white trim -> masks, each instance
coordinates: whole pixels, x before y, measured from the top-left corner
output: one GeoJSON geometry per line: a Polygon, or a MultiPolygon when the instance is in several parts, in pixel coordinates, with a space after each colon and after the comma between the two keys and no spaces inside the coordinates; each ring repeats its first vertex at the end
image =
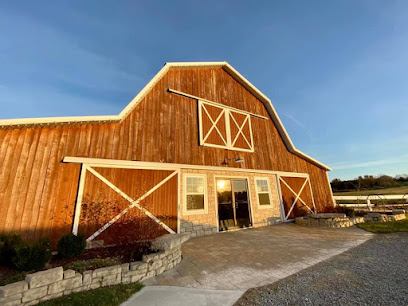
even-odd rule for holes
{"type": "Polygon", "coordinates": [[[314,213],[318,213],[317,212],[315,204],[313,192],[311,184],[310,177],[308,179],[309,188],[310,188],[311,197],[313,205],[313,209],[314,213]]]}
{"type": "MultiPolygon", "coordinates": [[[[218,202],[217,185],[217,178],[221,179],[223,178],[232,180],[235,179],[239,180],[241,179],[245,179],[247,183],[249,212],[251,220],[250,220],[252,225],[249,228],[250,228],[254,227],[255,221],[254,222],[252,203],[251,197],[250,182],[250,177],[246,176],[228,175],[214,175],[214,190],[215,196],[216,214],[217,228],[218,232],[220,232],[219,225],[218,202]]],[[[239,228],[235,230],[240,230],[247,229],[247,228],[239,228]]]]}
{"type": "Polygon", "coordinates": [[[245,115],[245,119],[241,125],[238,124],[231,110],[219,104],[218,105],[214,105],[203,100],[198,100],[199,134],[199,142],[201,146],[205,146],[247,152],[254,152],[254,148],[253,137],[252,135],[250,114],[236,109],[233,110],[234,113],[245,115]],[[220,144],[207,143],[206,141],[211,134],[212,134],[214,129],[215,129],[224,144],[220,145],[220,144]],[[221,111],[215,120],[212,117],[208,111],[206,104],[216,108],[221,109],[221,111]],[[209,129],[204,136],[203,125],[203,114],[205,113],[212,125],[210,129],[209,129]],[[242,148],[235,146],[235,143],[241,134],[248,145],[249,149],[242,148]],[[226,140],[218,128],[217,124],[222,117],[224,116],[226,136],[226,140]],[[235,136],[234,140],[232,140],[231,129],[231,117],[238,130],[237,134],[235,136]],[[250,138],[251,142],[249,142],[247,138],[243,132],[244,125],[248,122],[250,133],[250,138]]]}
{"type": "Polygon", "coordinates": [[[285,209],[283,203],[283,198],[280,181],[279,176],[280,175],[275,175],[275,178],[277,186],[278,196],[280,207],[281,222],[283,222],[287,221],[285,217],[285,209]]]}
{"type": "Polygon", "coordinates": [[[338,206],[337,205],[336,201],[333,194],[332,187],[330,181],[329,175],[327,171],[326,173],[326,176],[328,184],[328,185],[330,192],[331,197],[333,204],[334,207],[338,206]]]}
{"type": "Polygon", "coordinates": [[[296,197],[289,210],[287,214],[285,216],[285,213],[283,203],[283,196],[281,190],[281,188],[279,189],[281,194],[282,208],[284,213],[284,217],[285,221],[286,221],[290,220],[288,219],[292,211],[298,200],[312,213],[316,213],[316,209],[314,201],[313,194],[311,188],[310,180],[309,176],[305,178],[305,180],[299,192],[297,193],[295,192],[283,178],[283,177],[287,177],[291,178],[291,176],[278,176],[278,183],[280,188],[280,182],[283,182],[286,186],[296,197]],[[313,207],[313,211],[300,196],[304,188],[306,187],[307,183],[309,183],[313,207]]]}
{"type": "Polygon", "coordinates": [[[291,192],[295,194],[296,197],[290,209],[285,218],[288,219],[288,218],[297,202],[299,199],[311,212],[311,210],[305,202],[300,198],[300,194],[301,194],[306,185],[308,180],[306,178],[305,180],[299,192],[299,193],[294,192],[292,188],[282,179],[280,180],[289,188],[291,192]]]}
{"type": "Polygon", "coordinates": [[[181,227],[181,204],[182,206],[181,199],[181,173],[180,169],[177,170],[178,174],[178,178],[177,195],[177,233],[180,233],[181,227]]]}
{"type": "Polygon", "coordinates": [[[120,168],[138,169],[171,170],[184,169],[207,170],[211,170],[229,172],[229,171],[238,172],[257,173],[272,174],[276,174],[281,176],[298,177],[309,177],[308,173],[288,172],[267,170],[251,169],[229,167],[215,166],[209,166],[185,164],[153,162],[135,161],[124,160],[106,159],[97,158],[79,157],[71,157],[67,156],[63,158],[63,162],[72,163],[85,163],[91,166],[97,167],[120,168]]]}
{"type": "Polygon", "coordinates": [[[261,119],[268,120],[268,118],[264,116],[256,114],[239,109],[232,107],[219,103],[208,100],[192,95],[179,91],[169,88],[168,91],[172,93],[187,97],[193,99],[200,101],[202,101],[213,106],[238,112],[243,113],[247,115],[253,116],[261,119]]]}
{"type": "MultiPolygon", "coordinates": [[[[224,116],[225,119],[225,109],[222,109],[221,107],[221,111],[217,118],[214,121],[213,119],[206,108],[204,103],[202,103],[201,106],[204,110],[212,124],[211,128],[209,130],[202,140],[204,146],[206,139],[211,135],[211,134],[214,129],[216,129],[217,132],[226,146],[228,146],[227,140],[226,140],[218,128],[217,125],[220,119],[224,116]]],[[[202,120],[200,123],[200,127],[202,128],[202,120]]]]}
{"type": "Polygon", "coordinates": [[[176,233],[169,227],[147,210],[139,205],[140,202],[164,184],[174,176],[178,174],[178,171],[175,171],[168,176],[136,200],[134,200],[116,186],[103,176],[91,167],[87,167],[87,170],[94,175],[104,183],[128,201],[131,202],[129,206],[123,210],[97,231],[89,237],[88,236],[87,241],[91,241],[99,235],[108,228],[131,209],[135,207],[137,208],[162,227],[172,234],[176,233]]]}
{"type": "Polygon", "coordinates": [[[85,185],[86,174],[87,168],[88,168],[86,164],[83,164],[81,169],[79,185],[78,189],[77,198],[75,206],[74,217],[72,232],[75,235],[79,234],[78,233],[79,220],[80,218],[82,203],[83,193],[85,185]]]}
{"type": "Polygon", "coordinates": [[[257,204],[258,209],[269,209],[273,208],[271,189],[271,185],[270,182],[269,177],[265,176],[260,177],[258,176],[259,177],[254,177],[255,190],[257,203],[258,205],[257,204]],[[268,192],[260,192],[258,191],[257,182],[259,180],[267,180],[268,192]],[[259,193],[263,194],[268,193],[269,197],[270,204],[266,205],[261,205],[259,199],[259,193]]]}
{"type": "Polygon", "coordinates": [[[218,67],[223,69],[255,96],[264,104],[272,120],[275,124],[288,150],[294,154],[319,167],[328,171],[332,169],[307,155],[300,150],[296,149],[271,102],[266,96],[228,63],[224,62],[180,62],[166,63],[163,68],[159,71],[137,95],[118,115],[108,116],[94,116],[72,117],[37,118],[15,119],[10,119],[0,120],[0,127],[19,127],[40,126],[46,124],[52,125],[56,124],[73,123],[83,124],[90,122],[109,123],[121,121],[138,105],[150,90],[167,72],[171,68],[176,68],[213,67],[218,67]]]}
{"type": "MultiPolygon", "coordinates": [[[[208,215],[208,194],[207,189],[208,191],[207,185],[208,183],[206,174],[184,173],[183,174],[183,204],[184,202],[183,209],[183,214],[184,216],[191,215],[208,215]],[[203,194],[204,196],[204,208],[202,209],[192,210],[188,210],[187,207],[187,195],[186,182],[188,177],[199,177],[203,178],[204,182],[204,189],[203,193],[195,193],[200,195],[203,194]]],[[[193,193],[188,193],[191,194],[193,193]]]]}

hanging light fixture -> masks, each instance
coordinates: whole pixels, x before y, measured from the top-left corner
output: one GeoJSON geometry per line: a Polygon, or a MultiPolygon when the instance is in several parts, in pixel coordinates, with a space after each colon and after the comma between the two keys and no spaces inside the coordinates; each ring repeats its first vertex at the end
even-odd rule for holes
{"type": "Polygon", "coordinates": [[[240,163],[244,162],[244,159],[242,158],[238,155],[238,156],[235,160],[235,162],[240,163]]]}

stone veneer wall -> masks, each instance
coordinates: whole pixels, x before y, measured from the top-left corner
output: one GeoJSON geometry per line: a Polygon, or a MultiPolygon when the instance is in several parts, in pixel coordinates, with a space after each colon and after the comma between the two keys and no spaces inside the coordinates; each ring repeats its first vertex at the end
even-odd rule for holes
{"type": "Polygon", "coordinates": [[[215,182],[215,177],[238,178],[247,179],[249,187],[249,195],[250,207],[252,212],[253,224],[254,227],[269,225],[281,222],[280,207],[276,176],[256,173],[215,171],[188,169],[181,170],[181,182],[180,186],[181,196],[180,219],[180,233],[190,233],[192,237],[206,235],[218,232],[218,223],[216,189],[215,182]],[[184,178],[186,174],[205,174],[207,177],[207,194],[208,212],[198,214],[194,213],[192,214],[186,213],[185,208],[184,178]],[[270,185],[272,199],[272,205],[269,207],[260,207],[258,204],[254,178],[257,177],[268,177],[270,185]]]}
{"type": "Polygon", "coordinates": [[[65,270],[61,267],[54,268],[27,275],[25,280],[0,287],[0,305],[34,305],[40,302],[77,292],[95,289],[101,287],[120,284],[126,284],[141,281],[160,274],[172,268],[181,262],[182,258],[181,244],[188,239],[188,236],[178,235],[165,235],[157,239],[153,243],[160,251],[155,253],[144,255],[142,261],[122,264],[79,273],[72,270],[65,270]]]}

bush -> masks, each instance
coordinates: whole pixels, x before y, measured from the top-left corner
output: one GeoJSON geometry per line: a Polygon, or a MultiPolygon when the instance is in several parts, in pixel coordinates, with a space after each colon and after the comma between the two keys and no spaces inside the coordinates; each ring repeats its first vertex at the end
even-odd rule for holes
{"type": "Polygon", "coordinates": [[[85,236],[81,234],[77,236],[71,233],[69,234],[64,236],[59,240],[58,245],[58,256],[61,258],[66,258],[78,256],[82,254],[85,249],[86,245],[85,236]]]}
{"type": "Polygon", "coordinates": [[[71,269],[81,273],[88,270],[117,265],[119,265],[123,262],[119,259],[121,258],[113,257],[115,258],[99,258],[84,260],[76,261],[63,266],[65,270],[71,269]]]}
{"type": "Polygon", "coordinates": [[[349,217],[356,217],[356,213],[354,209],[350,208],[345,208],[345,214],[349,217]]]}
{"type": "Polygon", "coordinates": [[[9,266],[13,266],[11,259],[15,254],[15,249],[23,244],[22,240],[21,235],[17,234],[4,234],[0,235],[0,265],[9,266]]]}
{"type": "Polygon", "coordinates": [[[24,243],[18,246],[14,250],[14,254],[11,260],[15,268],[21,271],[26,271],[37,270],[42,269],[45,265],[52,257],[51,250],[50,242],[47,240],[42,240],[38,242],[33,244],[26,244],[24,243]]]}

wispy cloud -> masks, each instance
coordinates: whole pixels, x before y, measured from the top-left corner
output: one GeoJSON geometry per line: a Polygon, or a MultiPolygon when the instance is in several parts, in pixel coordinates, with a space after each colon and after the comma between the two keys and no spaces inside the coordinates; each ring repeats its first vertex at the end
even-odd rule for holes
{"type": "Polygon", "coordinates": [[[387,165],[403,163],[408,163],[408,155],[404,155],[400,157],[392,159],[384,159],[365,162],[360,162],[352,163],[344,162],[336,164],[332,164],[333,171],[334,170],[341,170],[350,169],[361,168],[374,167],[383,165],[387,165]]]}
{"type": "MultiPolygon", "coordinates": [[[[303,132],[302,131],[309,137],[310,141],[314,141],[315,139],[315,137],[313,135],[303,122],[298,119],[292,115],[287,113],[284,113],[283,116],[287,118],[298,127],[299,127],[301,131],[298,132],[303,132]]],[[[297,133],[299,134],[301,133],[297,133]]]]}

